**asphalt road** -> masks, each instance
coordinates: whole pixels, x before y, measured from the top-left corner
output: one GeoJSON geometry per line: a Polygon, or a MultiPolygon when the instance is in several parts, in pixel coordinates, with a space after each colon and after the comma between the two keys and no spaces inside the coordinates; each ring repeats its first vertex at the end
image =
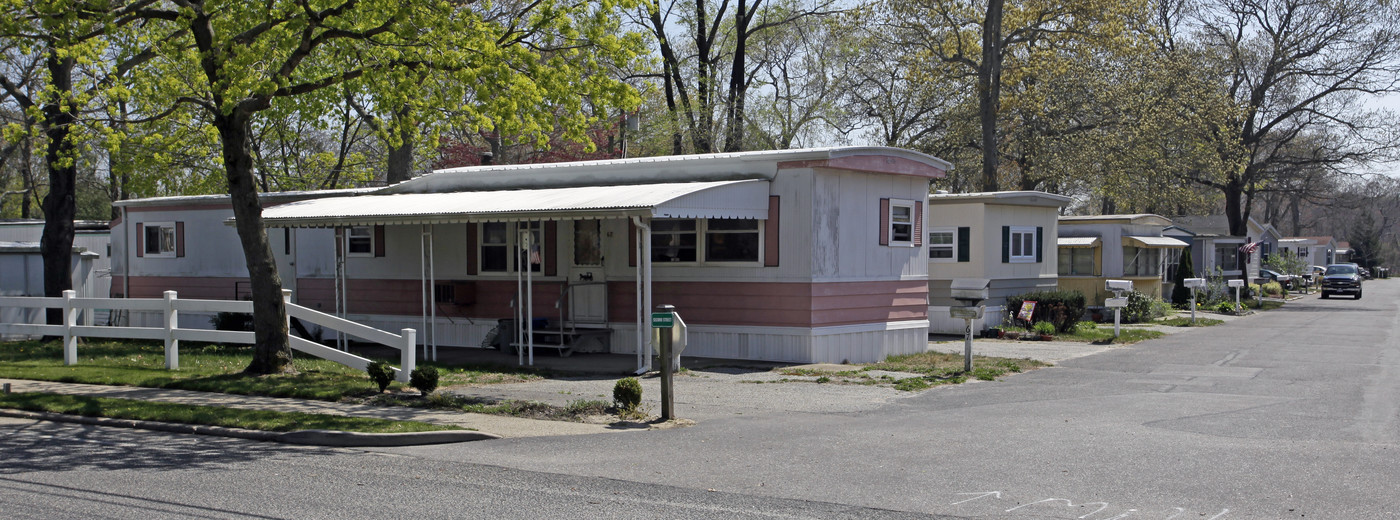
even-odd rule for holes
{"type": "MultiPolygon", "coordinates": [[[[1137,519],[1384,518],[1400,517],[1400,356],[1399,281],[1369,281],[1364,300],[1305,298],[1263,315],[1076,359],[999,382],[941,388],[859,409],[794,403],[793,412],[714,414],[690,428],[600,435],[509,439],[453,445],[359,451],[271,445],[221,439],[29,422],[0,423],[0,518],[114,517],[428,518],[616,517],[620,518],[897,517],[1137,519]]],[[[783,399],[803,400],[802,393],[784,392],[783,399]]]]}

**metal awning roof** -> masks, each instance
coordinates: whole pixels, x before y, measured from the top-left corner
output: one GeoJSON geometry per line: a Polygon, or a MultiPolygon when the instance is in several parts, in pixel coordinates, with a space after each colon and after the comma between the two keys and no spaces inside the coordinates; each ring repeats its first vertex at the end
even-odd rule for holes
{"type": "Polygon", "coordinates": [[[1189,244],[1178,239],[1166,237],[1142,236],[1126,236],[1122,238],[1126,241],[1135,244],[1139,247],[1156,248],[1186,248],[1189,244]]]}
{"type": "Polygon", "coordinates": [[[1099,237],[1057,237],[1057,246],[1064,248],[1088,248],[1097,247],[1100,242],[1099,237]]]}
{"type": "Polygon", "coordinates": [[[723,218],[766,219],[768,214],[769,181],[762,180],[725,181],[487,191],[348,196],[307,200],[266,208],[263,212],[264,224],[269,227],[318,227],[376,225],[436,224],[493,221],[565,220],[585,218],[626,218],[632,216],[659,218],[723,218]]]}

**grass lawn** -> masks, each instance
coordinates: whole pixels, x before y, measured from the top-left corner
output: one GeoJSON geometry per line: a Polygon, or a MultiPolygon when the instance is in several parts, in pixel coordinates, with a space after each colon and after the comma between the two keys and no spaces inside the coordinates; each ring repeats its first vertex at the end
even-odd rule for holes
{"type": "Polygon", "coordinates": [[[1165,319],[1157,323],[1162,325],[1178,327],[1202,327],[1218,325],[1225,322],[1217,319],[1205,318],[1198,316],[1193,326],[1191,318],[1189,316],[1185,317],[1177,317],[1165,319]]]}
{"type": "Polygon", "coordinates": [[[890,356],[883,362],[851,366],[851,371],[835,372],[793,369],[786,369],[779,371],[786,375],[817,376],[817,383],[837,382],[851,384],[888,384],[897,390],[916,391],[939,385],[963,383],[970,377],[980,380],[991,381],[1009,373],[1017,373],[1042,367],[1048,364],[1036,360],[973,356],[973,369],[970,374],[964,371],[964,360],[963,355],[937,352],[890,356]],[[886,371],[922,374],[916,377],[897,379],[884,375],[877,377],[870,375],[868,371],[886,371]]]}
{"type": "MultiPolygon", "coordinates": [[[[164,388],[335,401],[347,398],[364,398],[378,393],[377,388],[364,373],[333,362],[298,353],[294,354],[295,373],[250,377],[240,373],[252,360],[252,347],[240,345],[181,344],[179,370],[165,370],[163,345],[139,342],[89,341],[78,346],[78,363],[70,367],[63,364],[60,342],[0,342],[0,377],[63,382],[164,388]]],[[[525,381],[540,378],[535,373],[424,364],[439,367],[441,386],[525,381]]],[[[403,390],[405,385],[395,382],[390,385],[389,390],[403,390]]],[[[386,360],[396,366],[397,360],[386,360]]]]}
{"type": "Polygon", "coordinates": [[[136,400],[66,395],[31,392],[0,395],[0,408],[6,408],[87,416],[217,426],[277,432],[316,429],[371,433],[398,433],[455,430],[463,428],[449,425],[439,425],[422,422],[349,417],[321,414],[251,410],[136,400]]]}

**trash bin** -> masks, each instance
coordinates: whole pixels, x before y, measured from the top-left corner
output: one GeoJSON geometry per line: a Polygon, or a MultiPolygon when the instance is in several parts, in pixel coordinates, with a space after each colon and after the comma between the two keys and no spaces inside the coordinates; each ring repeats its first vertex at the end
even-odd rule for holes
{"type": "Polygon", "coordinates": [[[516,332],[514,319],[507,318],[498,320],[498,329],[495,348],[508,353],[512,350],[510,344],[515,342],[515,336],[516,332]]]}

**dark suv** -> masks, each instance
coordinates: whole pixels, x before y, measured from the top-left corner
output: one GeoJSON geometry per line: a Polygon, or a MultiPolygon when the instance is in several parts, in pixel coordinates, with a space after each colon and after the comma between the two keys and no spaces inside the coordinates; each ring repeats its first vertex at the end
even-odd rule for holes
{"type": "Polygon", "coordinates": [[[1362,277],[1356,264],[1331,264],[1326,267],[1322,283],[1321,298],[1325,299],[1334,294],[1353,294],[1355,299],[1362,299],[1362,277]]]}

